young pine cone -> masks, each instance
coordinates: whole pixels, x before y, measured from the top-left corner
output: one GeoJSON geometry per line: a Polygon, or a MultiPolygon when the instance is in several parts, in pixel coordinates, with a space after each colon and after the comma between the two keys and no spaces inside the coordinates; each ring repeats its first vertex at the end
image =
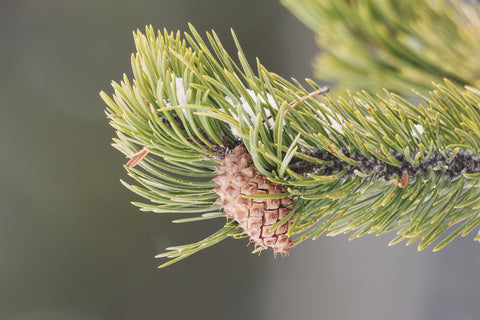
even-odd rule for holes
{"type": "Polygon", "coordinates": [[[233,217],[248,236],[261,250],[271,247],[275,253],[287,254],[293,243],[287,233],[292,223],[288,221],[273,231],[268,230],[277,222],[289,214],[290,208],[285,207],[293,202],[287,197],[280,199],[252,199],[244,198],[243,195],[286,193],[286,187],[270,182],[254,165],[251,157],[244,146],[240,145],[222,159],[220,163],[216,168],[217,177],[212,180],[219,185],[213,190],[220,196],[216,202],[224,209],[228,217],[233,217]]]}

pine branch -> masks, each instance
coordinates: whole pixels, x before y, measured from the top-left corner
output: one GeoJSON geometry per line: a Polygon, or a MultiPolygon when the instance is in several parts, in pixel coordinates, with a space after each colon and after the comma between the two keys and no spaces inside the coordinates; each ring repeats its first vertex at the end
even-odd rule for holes
{"type": "Polygon", "coordinates": [[[336,100],[326,96],[314,96],[322,91],[315,82],[307,80],[312,88],[307,89],[294,79],[290,82],[266,70],[257,60],[256,73],[249,66],[236,38],[239,65],[226,52],[215,33],[208,33],[206,43],[191,25],[190,33],[180,34],[159,33],[155,35],[152,27],[147,28],[145,35],[138,31],[134,35],[137,53],[132,56],[133,82],[125,76],[121,84],[113,83],[114,93],[111,99],[104,91],[100,94],[107,104],[107,115],[118,134],[113,146],[131,158],[126,169],[136,184],[122,182],[128,188],[151,202],[135,203],[141,210],[162,213],[191,213],[192,217],[173,222],[188,222],[216,218],[234,217],[215,234],[195,244],[168,248],[168,252],[157,256],[172,258],[163,267],[230,237],[252,239],[253,226],[239,227],[242,223],[232,211],[237,207],[228,201],[228,189],[242,184],[234,170],[240,172],[234,159],[225,160],[234,148],[244,163],[242,173],[252,170],[258,184],[265,184],[269,192],[248,193],[236,199],[244,207],[264,203],[266,207],[278,203],[283,213],[271,224],[262,227],[262,234],[279,234],[286,242],[277,247],[255,240],[257,252],[270,246],[282,253],[309,238],[315,239],[325,233],[332,235],[349,232],[351,239],[370,233],[398,232],[391,244],[406,240],[408,245],[418,240],[420,250],[435,243],[434,251],[442,248],[459,235],[465,236],[480,225],[480,198],[477,193],[480,182],[480,92],[473,88],[461,89],[448,80],[434,88],[429,97],[416,93],[424,102],[416,107],[398,96],[387,92],[383,97],[361,92],[336,100]],[[248,154],[237,148],[244,145],[248,154]]]}
{"type": "Polygon", "coordinates": [[[373,93],[386,88],[402,94],[409,94],[412,88],[421,92],[427,92],[432,81],[439,83],[445,77],[460,85],[468,85],[479,86],[480,72],[480,59],[478,53],[480,49],[480,4],[476,1],[467,2],[459,0],[410,0],[404,1],[384,0],[282,0],[282,3],[317,34],[317,41],[322,51],[315,62],[316,76],[350,90],[366,90],[373,93]]]}

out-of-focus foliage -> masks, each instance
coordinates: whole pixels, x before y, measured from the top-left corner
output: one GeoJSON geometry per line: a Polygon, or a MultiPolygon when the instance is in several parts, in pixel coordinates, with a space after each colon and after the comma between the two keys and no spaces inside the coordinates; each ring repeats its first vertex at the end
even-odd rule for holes
{"type": "Polygon", "coordinates": [[[314,63],[317,78],[336,84],[339,89],[362,90],[377,92],[385,88],[397,93],[410,94],[412,89],[423,92],[428,91],[433,81],[439,83],[445,77],[460,85],[472,85],[478,87],[480,83],[480,6],[478,1],[444,0],[282,0],[280,1],[317,34],[317,41],[322,51],[314,63]]]}

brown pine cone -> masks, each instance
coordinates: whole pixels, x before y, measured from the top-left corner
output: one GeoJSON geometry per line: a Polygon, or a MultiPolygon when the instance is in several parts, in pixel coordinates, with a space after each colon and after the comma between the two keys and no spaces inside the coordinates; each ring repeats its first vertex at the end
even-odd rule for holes
{"type": "Polygon", "coordinates": [[[287,234],[292,222],[288,221],[273,231],[269,231],[270,227],[289,214],[290,210],[287,205],[292,204],[292,200],[287,197],[280,199],[247,199],[242,195],[285,193],[287,188],[270,181],[255,167],[251,157],[244,146],[240,145],[222,159],[220,163],[216,168],[217,177],[212,180],[219,185],[213,190],[220,196],[216,202],[226,211],[227,217],[233,217],[239,225],[255,244],[255,246],[263,250],[271,247],[275,253],[287,254],[293,243],[291,239],[287,234]]]}

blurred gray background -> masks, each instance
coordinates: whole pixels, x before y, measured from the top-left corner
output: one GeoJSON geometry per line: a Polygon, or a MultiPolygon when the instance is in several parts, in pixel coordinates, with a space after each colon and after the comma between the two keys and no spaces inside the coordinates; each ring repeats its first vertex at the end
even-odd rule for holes
{"type": "Polygon", "coordinates": [[[66,0],[2,0],[0,4],[0,257],[0,320],[32,320],[221,319],[391,319],[480,320],[480,245],[472,241],[473,235],[458,240],[439,253],[417,252],[415,246],[386,247],[393,235],[379,237],[369,236],[350,242],[343,236],[308,241],[293,250],[289,257],[274,259],[271,254],[251,255],[246,240],[229,240],[165,269],[155,269],[162,262],[152,258],[166,247],[199,240],[217,230],[224,221],[176,225],[170,223],[172,216],[141,213],[128,202],[140,199],[121,186],[119,179],[127,177],[122,167],[126,159],[109,145],[114,134],[104,115],[105,106],[98,96],[100,89],[111,94],[110,81],[120,80],[123,72],[130,74],[130,54],[134,51],[132,31],[148,24],[171,30],[186,30],[189,21],[200,31],[215,29],[230,52],[235,53],[229,29],[234,28],[251,62],[257,55],[266,67],[282,76],[311,77],[311,61],[317,51],[313,34],[274,0],[255,1],[195,0],[80,1],[66,0]]]}

